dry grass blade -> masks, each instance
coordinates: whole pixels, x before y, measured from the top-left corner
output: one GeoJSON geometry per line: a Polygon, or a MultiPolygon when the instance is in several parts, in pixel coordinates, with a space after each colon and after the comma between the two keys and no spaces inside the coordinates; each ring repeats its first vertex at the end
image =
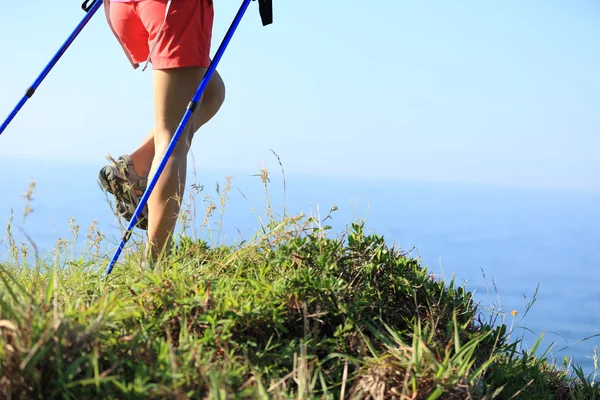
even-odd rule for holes
{"type": "Polygon", "coordinates": [[[0,320],[0,328],[16,331],[18,330],[18,326],[13,322],[8,320],[0,320]]]}

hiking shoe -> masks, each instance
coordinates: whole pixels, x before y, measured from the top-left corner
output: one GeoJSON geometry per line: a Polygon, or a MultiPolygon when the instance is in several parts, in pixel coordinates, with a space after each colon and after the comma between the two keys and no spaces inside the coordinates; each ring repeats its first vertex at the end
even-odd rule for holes
{"type": "MultiPolygon", "coordinates": [[[[99,181],[104,189],[115,196],[116,205],[118,213],[124,217],[127,221],[131,221],[140,200],[136,194],[136,190],[143,193],[146,189],[147,179],[139,176],[133,166],[133,161],[129,155],[124,155],[119,157],[117,161],[110,164],[102,168],[99,173],[99,181]]],[[[146,204],[138,219],[136,226],[143,230],[147,230],[148,216],[148,208],[146,204]]]]}

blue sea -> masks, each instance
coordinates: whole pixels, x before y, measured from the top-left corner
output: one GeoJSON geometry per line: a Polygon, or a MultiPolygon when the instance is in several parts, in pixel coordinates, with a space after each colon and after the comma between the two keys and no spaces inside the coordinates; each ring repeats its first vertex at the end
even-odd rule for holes
{"type": "MultiPolygon", "coordinates": [[[[580,190],[518,188],[478,185],[301,176],[290,173],[283,176],[276,162],[269,170],[268,195],[273,212],[292,214],[303,212],[323,220],[335,205],[338,209],[326,223],[333,226],[332,234],[341,233],[347,225],[358,219],[365,220],[367,230],[383,235],[390,244],[408,250],[435,274],[441,274],[447,281],[452,278],[474,291],[482,309],[492,308],[508,315],[505,321],[509,327],[513,322],[511,311],[517,310],[513,339],[522,338],[524,348],[531,348],[539,336],[543,334],[541,352],[553,344],[550,354],[561,365],[565,356],[583,367],[587,374],[594,372],[593,354],[600,340],[600,320],[600,197],[600,193],[580,190]]],[[[107,260],[121,235],[120,226],[97,182],[97,172],[102,165],[78,165],[0,160],[0,224],[5,225],[14,209],[12,228],[19,242],[28,242],[24,231],[41,251],[51,252],[59,238],[72,239],[69,220],[72,216],[80,227],[80,243],[84,242],[87,229],[95,219],[107,239],[105,246],[107,260]],[[36,183],[30,214],[23,220],[25,200],[22,196],[33,179],[36,183]]],[[[217,182],[222,193],[229,174],[232,178],[221,229],[218,235],[219,207],[211,220],[212,238],[205,226],[196,233],[206,239],[231,243],[250,237],[259,227],[259,218],[266,222],[267,196],[257,171],[223,171],[201,171],[188,177],[188,184],[196,183],[203,188],[196,197],[197,227],[203,221],[205,207],[210,198],[218,203],[217,182]]],[[[10,256],[4,239],[0,244],[0,261],[10,256]]]]}

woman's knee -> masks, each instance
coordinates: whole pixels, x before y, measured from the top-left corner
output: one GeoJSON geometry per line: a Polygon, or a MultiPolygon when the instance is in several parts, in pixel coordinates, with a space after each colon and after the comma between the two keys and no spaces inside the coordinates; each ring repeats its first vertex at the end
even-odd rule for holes
{"type": "Polygon", "coordinates": [[[224,102],[225,98],[225,84],[216,70],[207,86],[200,105],[195,113],[193,118],[190,121],[192,132],[190,139],[191,141],[195,132],[196,132],[216,115],[224,102]]]}
{"type": "Polygon", "coordinates": [[[202,113],[204,113],[204,119],[209,120],[216,114],[224,102],[226,93],[224,81],[216,70],[207,86],[207,87],[203,97],[201,105],[202,113]]]}
{"type": "Polygon", "coordinates": [[[224,82],[220,75],[215,69],[215,72],[209,83],[211,89],[210,93],[211,97],[209,101],[213,108],[218,109],[223,104],[225,100],[226,90],[224,82]]]}

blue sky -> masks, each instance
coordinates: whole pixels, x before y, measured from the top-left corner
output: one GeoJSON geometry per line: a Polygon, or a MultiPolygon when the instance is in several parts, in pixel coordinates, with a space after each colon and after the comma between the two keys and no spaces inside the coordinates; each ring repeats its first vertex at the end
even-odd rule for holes
{"type": "MultiPolygon", "coordinates": [[[[265,161],[275,168],[270,148],[281,156],[287,173],[308,175],[584,188],[600,190],[600,29],[600,2],[593,0],[568,1],[453,1],[355,0],[311,2],[274,0],[275,23],[263,28],[254,1],[218,68],[227,83],[228,97],[219,115],[205,127],[192,146],[197,168],[226,171],[254,170],[265,161]]],[[[48,163],[103,166],[108,152],[115,156],[132,151],[152,126],[151,72],[133,71],[107,26],[102,12],[97,14],[0,139],[0,160],[39,158],[48,163]]],[[[0,54],[0,120],[5,117],[83,16],[78,1],[32,1],[6,3],[0,16],[0,54]]],[[[213,47],[214,53],[241,2],[230,0],[217,0],[213,47]]]]}

